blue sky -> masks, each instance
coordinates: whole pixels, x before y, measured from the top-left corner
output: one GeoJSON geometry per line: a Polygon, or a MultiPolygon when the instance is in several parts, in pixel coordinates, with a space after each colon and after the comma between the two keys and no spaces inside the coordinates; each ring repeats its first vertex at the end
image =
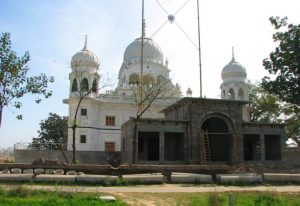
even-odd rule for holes
{"type": "MultiPolygon", "coordinates": [[[[100,74],[107,74],[117,82],[117,74],[122,62],[123,54],[127,45],[140,35],[141,31],[141,1],[135,0],[34,0],[0,0],[0,32],[10,32],[12,36],[12,48],[21,56],[26,50],[31,53],[30,74],[44,73],[55,77],[55,83],[50,86],[54,96],[36,105],[32,96],[27,96],[22,100],[23,106],[21,110],[17,110],[13,107],[5,108],[0,133],[0,147],[12,146],[17,142],[30,142],[32,137],[36,136],[40,121],[46,118],[49,112],[54,112],[66,116],[69,108],[61,102],[68,97],[69,85],[68,75],[70,71],[70,62],[72,55],[83,48],[84,36],[88,34],[88,48],[96,54],[100,60],[100,74]],[[22,113],[24,118],[21,122],[15,119],[15,114],[22,113]]],[[[262,61],[274,49],[275,45],[272,40],[273,29],[267,19],[271,16],[288,16],[291,23],[299,24],[300,20],[299,8],[300,4],[298,0],[253,0],[249,1],[231,0],[200,0],[201,40],[203,75],[203,90],[206,97],[219,98],[220,75],[222,68],[231,60],[231,46],[235,47],[236,60],[246,67],[249,79],[253,81],[261,79],[266,73],[262,66],[262,61]]],[[[153,38],[161,47],[165,55],[168,59],[173,81],[180,83],[184,95],[187,88],[191,87],[195,96],[199,96],[199,87],[197,51],[175,24],[166,24],[153,38]]],[[[177,22],[197,44],[197,27],[196,0],[190,0],[186,5],[175,17],[177,22]]],[[[151,36],[166,20],[166,15],[154,0],[145,0],[146,35],[151,36]]],[[[174,12],[187,0],[158,0],[170,14],[174,12]]]]}

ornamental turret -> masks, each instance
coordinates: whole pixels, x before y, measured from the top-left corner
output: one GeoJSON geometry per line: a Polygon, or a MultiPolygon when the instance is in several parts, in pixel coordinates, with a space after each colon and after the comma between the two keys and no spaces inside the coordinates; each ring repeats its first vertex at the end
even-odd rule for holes
{"type": "Polygon", "coordinates": [[[85,43],[83,49],[78,52],[74,55],[73,56],[71,60],[71,65],[72,71],[69,76],[70,84],[70,97],[75,97],[83,94],[86,92],[90,93],[86,96],[89,97],[96,97],[99,92],[98,90],[98,86],[100,78],[98,71],[100,64],[98,58],[94,53],[87,49],[87,35],[85,38],[85,43]]]}

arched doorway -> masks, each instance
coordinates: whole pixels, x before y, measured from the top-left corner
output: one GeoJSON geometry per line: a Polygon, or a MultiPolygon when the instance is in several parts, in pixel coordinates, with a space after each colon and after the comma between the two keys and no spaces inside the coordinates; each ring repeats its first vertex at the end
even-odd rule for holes
{"type": "Polygon", "coordinates": [[[228,161],[230,156],[231,141],[232,135],[230,131],[229,127],[225,120],[219,117],[210,117],[204,121],[201,127],[201,135],[202,141],[201,141],[204,147],[204,153],[206,161],[218,161],[222,162],[224,161],[228,161]]]}

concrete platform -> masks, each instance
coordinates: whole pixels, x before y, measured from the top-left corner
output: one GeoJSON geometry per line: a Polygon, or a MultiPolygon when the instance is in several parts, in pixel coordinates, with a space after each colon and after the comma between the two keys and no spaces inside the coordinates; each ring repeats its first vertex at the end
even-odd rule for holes
{"type": "Polygon", "coordinates": [[[36,182],[75,182],[75,176],[65,175],[59,175],[43,174],[39,174],[41,175],[37,175],[34,180],[36,182]]]}
{"type": "Polygon", "coordinates": [[[251,173],[249,174],[220,174],[216,175],[218,184],[219,183],[262,183],[263,180],[262,175],[255,174],[251,174],[251,173]]]}
{"type": "Polygon", "coordinates": [[[183,173],[172,173],[171,178],[171,183],[189,183],[187,184],[196,183],[212,183],[212,176],[210,175],[199,174],[183,173]]]}
{"type": "Polygon", "coordinates": [[[21,181],[31,182],[32,180],[32,178],[33,174],[0,174],[0,181],[8,181],[23,182],[21,181]]]}
{"type": "Polygon", "coordinates": [[[158,173],[154,174],[138,174],[126,175],[122,175],[123,180],[129,182],[129,183],[142,184],[159,184],[163,183],[164,179],[164,176],[161,174],[157,174],[158,173]]]}
{"type": "Polygon", "coordinates": [[[77,182],[86,183],[96,183],[105,184],[109,184],[114,181],[116,181],[118,177],[117,176],[103,175],[86,175],[82,174],[84,175],[77,175],[76,178],[77,182]]]}
{"type": "Polygon", "coordinates": [[[292,182],[296,183],[300,183],[300,174],[294,174],[272,173],[264,173],[263,175],[265,183],[266,182],[270,182],[283,183],[292,182]]]}

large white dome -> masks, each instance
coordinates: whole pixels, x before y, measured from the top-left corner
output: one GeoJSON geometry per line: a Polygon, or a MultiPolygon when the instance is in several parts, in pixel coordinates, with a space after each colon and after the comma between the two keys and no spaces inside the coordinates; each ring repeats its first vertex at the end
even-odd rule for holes
{"type": "Polygon", "coordinates": [[[86,40],[84,48],[80,51],[78,52],[74,55],[73,56],[71,60],[71,66],[72,68],[83,67],[90,67],[98,69],[100,63],[97,56],[94,53],[87,49],[87,40],[86,40]]]}
{"type": "Polygon", "coordinates": [[[229,81],[245,81],[247,74],[245,69],[240,63],[236,62],[234,56],[231,61],[223,68],[221,75],[222,79],[224,82],[229,81]]]}
{"type": "MultiPolygon", "coordinates": [[[[149,62],[157,63],[159,64],[163,64],[163,54],[158,44],[155,42],[150,38],[144,38],[144,61],[149,62]]],[[[137,62],[139,62],[141,58],[141,45],[142,39],[140,38],[136,38],[126,49],[124,55],[124,64],[128,65],[137,62]]]]}

